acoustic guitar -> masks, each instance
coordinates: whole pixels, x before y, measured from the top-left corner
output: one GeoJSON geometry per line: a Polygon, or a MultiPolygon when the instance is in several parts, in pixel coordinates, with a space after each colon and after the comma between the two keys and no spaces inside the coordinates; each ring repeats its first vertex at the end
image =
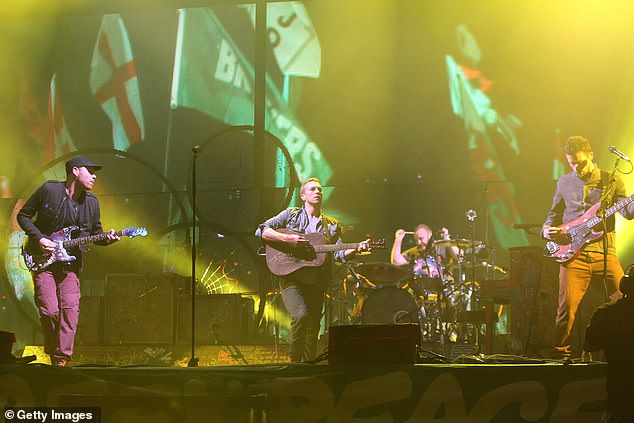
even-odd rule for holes
{"type": "MultiPolygon", "coordinates": [[[[276,231],[286,234],[299,235],[305,238],[308,242],[302,242],[295,246],[285,242],[269,241],[266,242],[266,260],[269,270],[274,274],[280,276],[284,276],[289,274],[304,267],[319,267],[326,261],[327,253],[341,250],[354,249],[358,248],[360,243],[350,243],[328,244],[326,238],[320,233],[315,233],[303,234],[287,229],[283,228],[276,231]]],[[[385,249],[385,240],[378,241],[371,241],[369,245],[371,249],[385,249]]]]}

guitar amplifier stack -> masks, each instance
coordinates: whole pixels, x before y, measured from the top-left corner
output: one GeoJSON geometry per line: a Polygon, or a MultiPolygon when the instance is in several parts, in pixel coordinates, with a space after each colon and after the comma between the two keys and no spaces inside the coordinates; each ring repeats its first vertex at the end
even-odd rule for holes
{"type": "Polygon", "coordinates": [[[558,299],[558,281],[559,263],[549,258],[545,257],[541,248],[530,246],[525,247],[515,247],[510,249],[510,275],[509,279],[511,318],[510,324],[512,337],[512,354],[525,355],[536,357],[548,357],[553,344],[554,328],[558,299]]]}
{"type": "MultiPolygon", "coordinates": [[[[191,342],[191,310],[190,279],[167,273],[162,274],[115,274],[107,276],[101,291],[82,286],[82,293],[77,340],[78,345],[161,345],[182,344],[191,342]]],[[[254,303],[252,299],[238,294],[215,294],[196,296],[196,318],[195,323],[197,345],[249,343],[249,335],[254,329],[254,303]]]]}

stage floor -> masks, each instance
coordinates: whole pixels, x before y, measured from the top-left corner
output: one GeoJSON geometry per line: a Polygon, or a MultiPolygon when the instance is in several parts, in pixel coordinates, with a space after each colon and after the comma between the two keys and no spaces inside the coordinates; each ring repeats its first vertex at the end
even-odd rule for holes
{"type": "MultiPolygon", "coordinates": [[[[94,352],[80,349],[72,367],[63,368],[42,364],[0,365],[0,402],[5,407],[98,407],[103,422],[253,422],[504,422],[583,423],[598,422],[605,402],[605,363],[539,362],[508,356],[488,356],[486,364],[411,364],[355,363],[328,365],[326,361],[316,365],[289,363],[270,346],[210,346],[197,349],[200,367],[184,367],[189,350],[183,345],[183,357],[179,352],[128,346],[124,347],[100,347],[102,356],[124,364],[116,365],[96,364],[94,352]],[[234,361],[236,365],[220,365],[219,357],[234,361]],[[82,364],[82,357],[89,358],[93,365],[82,364]],[[278,362],[263,363],[278,357],[278,362]],[[144,355],[152,360],[138,360],[144,355]],[[150,364],[154,360],[165,364],[150,364]]],[[[29,347],[24,354],[37,352],[37,348],[29,347]]]]}

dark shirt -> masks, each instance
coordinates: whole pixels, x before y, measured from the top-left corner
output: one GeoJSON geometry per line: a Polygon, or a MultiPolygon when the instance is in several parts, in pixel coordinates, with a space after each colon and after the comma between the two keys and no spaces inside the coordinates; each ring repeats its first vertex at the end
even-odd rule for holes
{"type": "MultiPolygon", "coordinates": [[[[84,191],[75,202],[68,195],[64,181],[48,181],[37,189],[24,205],[17,215],[18,223],[28,236],[31,242],[38,243],[41,238],[49,235],[63,228],[75,225],[80,228],[79,233],[73,236],[88,236],[103,233],[100,217],[100,207],[97,199],[93,194],[84,191]]],[[[81,265],[81,249],[77,247],[68,251],[72,255],[76,255],[79,261],[78,265],[81,265]]],[[[103,240],[95,244],[107,245],[109,241],[103,240]]]]}
{"type": "Polygon", "coordinates": [[[634,350],[634,299],[626,296],[615,303],[610,303],[600,306],[593,315],[590,325],[586,328],[585,349],[590,351],[602,348],[608,361],[607,372],[607,409],[616,415],[631,418],[625,421],[634,421],[634,363],[632,355],[634,350]]]}
{"type": "MultiPolygon", "coordinates": [[[[571,172],[561,177],[558,181],[551,208],[544,223],[543,228],[550,226],[558,226],[572,221],[582,216],[587,210],[600,201],[603,184],[601,170],[596,166],[588,177],[582,179],[575,172],[571,172]]],[[[615,244],[615,218],[613,214],[607,221],[608,254],[616,255],[615,244]]],[[[616,174],[612,199],[612,204],[626,197],[626,188],[621,178],[616,174]]],[[[599,239],[586,245],[583,250],[589,252],[603,252],[603,240],[599,239]]],[[[634,215],[634,202],[619,212],[628,219],[632,219],[634,215]]],[[[609,175],[604,172],[603,179],[607,182],[609,175]]]]}

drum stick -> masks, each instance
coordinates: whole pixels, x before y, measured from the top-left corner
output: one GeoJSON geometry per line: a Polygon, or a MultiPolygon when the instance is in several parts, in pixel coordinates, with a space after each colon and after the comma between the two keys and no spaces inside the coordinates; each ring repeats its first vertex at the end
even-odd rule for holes
{"type": "Polygon", "coordinates": [[[407,235],[412,235],[416,232],[410,231],[404,231],[404,234],[407,235]]]}

